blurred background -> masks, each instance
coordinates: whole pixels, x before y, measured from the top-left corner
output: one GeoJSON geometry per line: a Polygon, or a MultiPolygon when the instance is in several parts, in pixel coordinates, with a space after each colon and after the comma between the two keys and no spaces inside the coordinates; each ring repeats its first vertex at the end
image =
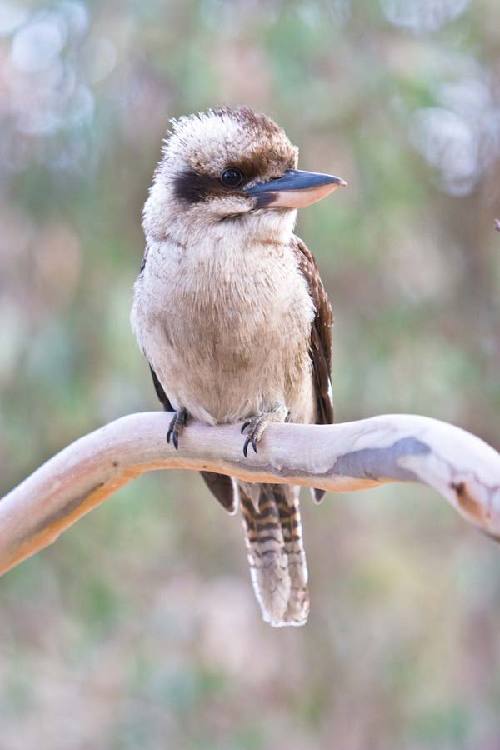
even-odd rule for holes
{"type": "MultiPolygon", "coordinates": [[[[335,309],[334,384],[337,420],[350,420],[387,412],[413,412],[452,421],[500,447],[500,236],[493,228],[500,211],[500,9],[496,0],[160,0],[28,2],[0,0],[0,484],[5,492],[49,456],[83,433],[128,412],[158,408],[148,372],[128,326],[131,290],[142,256],[141,211],[169,117],[225,103],[245,103],[274,117],[301,148],[301,168],[334,172],[349,180],[349,189],[301,213],[298,232],[315,252],[335,309]]],[[[251,589],[239,520],[225,515],[195,475],[173,473],[144,476],[77,524],[52,547],[6,575],[0,583],[0,750],[62,749],[297,750],[500,749],[500,548],[474,531],[430,491],[409,485],[329,498],[318,508],[304,495],[304,530],[309,559],[312,602],[310,622],[303,630],[274,631],[262,623],[251,589]]]]}

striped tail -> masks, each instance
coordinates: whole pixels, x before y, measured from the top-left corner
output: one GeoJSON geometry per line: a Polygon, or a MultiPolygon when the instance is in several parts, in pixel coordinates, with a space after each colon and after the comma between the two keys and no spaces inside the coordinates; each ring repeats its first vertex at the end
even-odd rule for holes
{"type": "Polygon", "coordinates": [[[302,540],[302,528],[297,487],[279,484],[253,484],[238,482],[238,487],[249,562],[254,590],[262,611],[263,619],[274,627],[298,626],[306,624],[309,609],[309,595],[307,587],[307,566],[302,540]]]}

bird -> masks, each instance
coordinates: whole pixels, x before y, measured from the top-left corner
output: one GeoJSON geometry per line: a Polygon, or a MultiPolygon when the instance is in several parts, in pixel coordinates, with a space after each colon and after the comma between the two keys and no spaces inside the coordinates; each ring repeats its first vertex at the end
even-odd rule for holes
{"type": "MultiPolygon", "coordinates": [[[[173,413],[166,438],[176,449],[191,418],[211,425],[241,422],[243,456],[257,449],[267,426],[270,422],[333,423],[332,378],[332,309],[315,260],[305,243],[293,233],[298,210],[323,198],[347,182],[335,175],[297,170],[298,150],[275,120],[246,106],[223,106],[171,120],[143,212],[145,251],[134,289],[130,324],[149,366],[157,396],[166,411],[173,413]]],[[[240,508],[252,583],[265,622],[274,627],[299,626],[306,623],[310,607],[298,486],[244,482],[218,473],[201,472],[207,486],[226,511],[234,514],[240,508]]],[[[324,492],[314,488],[312,497],[319,502],[324,492]]]]}

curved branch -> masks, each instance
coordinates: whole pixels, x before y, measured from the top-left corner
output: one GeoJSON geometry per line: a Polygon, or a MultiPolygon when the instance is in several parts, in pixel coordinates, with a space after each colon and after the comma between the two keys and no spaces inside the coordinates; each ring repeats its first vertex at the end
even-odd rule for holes
{"type": "Polygon", "coordinates": [[[342,492],[366,488],[389,481],[417,481],[434,488],[467,520],[488,534],[500,538],[500,454],[480,439],[452,425],[429,418],[409,415],[385,415],[348,423],[326,425],[270,424],[255,455],[252,451],[246,460],[242,454],[242,438],[238,425],[209,426],[192,422],[183,434],[178,452],[167,444],[165,436],[170,415],[156,412],[134,414],[121,418],[79,439],[52,458],[0,501],[0,574],[55,541],[59,534],[125,484],[146,471],[174,468],[220,472],[248,481],[292,483],[342,492]]]}

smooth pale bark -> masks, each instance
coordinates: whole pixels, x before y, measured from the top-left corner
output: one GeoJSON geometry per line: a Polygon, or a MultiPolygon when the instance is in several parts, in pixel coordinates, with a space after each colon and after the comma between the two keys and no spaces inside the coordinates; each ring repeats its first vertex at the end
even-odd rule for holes
{"type": "Polygon", "coordinates": [[[431,486],[466,519],[484,532],[500,539],[500,454],[480,439],[454,426],[430,418],[408,415],[387,415],[333,425],[270,424],[256,454],[251,450],[246,460],[242,453],[243,438],[238,425],[209,426],[191,422],[182,435],[178,452],[166,442],[166,433],[170,418],[167,413],[136,413],[119,419],[77,440],[47,462],[0,501],[0,574],[53,542],[59,534],[125,484],[145,472],[163,469],[209,470],[231,475],[247,481],[285,482],[343,492],[367,488],[389,481],[416,481],[431,486]]]}

